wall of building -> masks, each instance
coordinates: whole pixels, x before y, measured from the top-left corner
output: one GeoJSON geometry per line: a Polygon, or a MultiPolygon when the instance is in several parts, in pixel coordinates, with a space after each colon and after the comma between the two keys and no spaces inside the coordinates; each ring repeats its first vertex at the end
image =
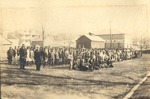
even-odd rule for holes
{"type": "MultiPolygon", "coordinates": [[[[111,38],[113,42],[114,39],[117,43],[117,41],[121,41],[125,39],[125,34],[123,33],[119,34],[111,34],[111,38]]],[[[110,42],[110,34],[103,34],[101,35],[97,35],[99,36],[105,40],[105,41],[110,42]]]]}
{"type": "Polygon", "coordinates": [[[105,48],[109,49],[109,48],[117,49],[118,47],[118,49],[125,48],[125,44],[123,43],[112,43],[111,46],[112,47],[110,47],[110,43],[105,43],[105,48]]]}
{"type": "Polygon", "coordinates": [[[81,36],[76,42],[76,48],[80,48],[78,47],[82,48],[84,45],[84,48],[91,48],[91,42],[87,37],[83,36],[81,36]]]}
{"type": "Polygon", "coordinates": [[[3,44],[2,47],[2,52],[0,58],[1,56],[0,61],[5,60],[7,60],[7,52],[10,47],[12,47],[11,44],[3,44]]]}
{"type": "Polygon", "coordinates": [[[125,48],[131,48],[132,46],[132,41],[130,37],[131,36],[125,35],[125,48]]]}
{"type": "Polygon", "coordinates": [[[7,39],[4,37],[2,36],[4,35],[0,35],[0,50],[1,48],[0,53],[0,61],[7,60],[7,50],[10,48],[8,47],[12,47],[12,42],[7,39]]]}
{"type": "Polygon", "coordinates": [[[33,46],[37,45],[42,46],[43,45],[43,41],[32,41],[31,44],[33,46]]]}
{"type": "MultiPolygon", "coordinates": [[[[119,48],[130,48],[131,46],[131,42],[130,37],[123,33],[119,33],[121,34],[111,34],[111,39],[112,41],[111,48],[116,48],[114,49],[119,48]]],[[[98,35],[106,41],[105,44],[105,48],[110,48],[110,34],[105,34],[101,35],[98,35]]]]}
{"type": "Polygon", "coordinates": [[[91,41],[91,48],[105,48],[105,42],[93,41],[91,41]]]}

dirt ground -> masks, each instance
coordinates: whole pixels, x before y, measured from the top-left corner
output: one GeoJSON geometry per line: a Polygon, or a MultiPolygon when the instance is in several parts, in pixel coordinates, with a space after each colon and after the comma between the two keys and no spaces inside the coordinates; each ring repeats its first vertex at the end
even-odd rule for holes
{"type": "Polygon", "coordinates": [[[35,71],[35,66],[28,66],[27,65],[26,70],[21,70],[20,71],[19,66],[12,66],[4,64],[1,64],[1,83],[2,99],[121,99],[130,91],[132,87],[138,83],[147,73],[150,69],[150,54],[146,54],[141,57],[141,58],[115,63],[113,68],[101,68],[101,69],[90,72],[91,71],[85,71],[69,70],[69,66],[61,66],[49,67],[41,68],[41,71],[35,71]]]}
{"type": "Polygon", "coordinates": [[[150,75],[145,82],[136,90],[130,99],[150,99],[150,75]]]}

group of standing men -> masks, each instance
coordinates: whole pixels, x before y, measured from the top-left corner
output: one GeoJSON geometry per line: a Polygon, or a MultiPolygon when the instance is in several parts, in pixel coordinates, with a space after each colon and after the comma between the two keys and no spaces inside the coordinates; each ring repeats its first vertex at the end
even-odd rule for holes
{"type": "MultiPolygon", "coordinates": [[[[138,57],[139,55],[138,51],[129,50],[123,49],[113,49],[109,50],[105,49],[84,49],[66,48],[50,48],[46,47],[44,48],[39,46],[31,47],[27,47],[27,49],[23,43],[22,47],[17,49],[18,48],[12,49],[10,46],[10,48],[7,52],[8,59],[8,63],[11,64],[12,62],[12,58],[14,57],[18,57],[20,68],[21,69],[25,69],[25,65],[27,65],[30,63],[35,63],[36,67],[36,70],[40,70],[41,65],[43,65],[44,68],[47,65],[51,66],[58,65],[70,64],[70,69],[75,69],[86,70],[90,69],[91,70],[97,69],[101,67],[113,67],[112,63],[114,62],[121,61],[138,57]]],[[[15,60],[17,60],[16,58],[15,60]]]]}
{"type": "MultiPolygon", "coordinates": [[[[11,46],[7,52],[7,57],[9,65],[11,65],[14,58],[14,60],[16,64],[18,60],[14,57],[17,57],[18,59],[17,55],[18,57],[19,55],[19,61],[20,69],[25,69],[26,61],[29,54],[27,49],[26,49],[24,44],[22,44],[22,47],[18,49],[17,50],[15,46],[15,50],[14,48],[13,50],[11,46]]],[[[37,48],[34,52],[34,58],[36,66],[36,70],[40,71],[41,61],[40,56],[40,52],[38,46],[37,48]]]]}

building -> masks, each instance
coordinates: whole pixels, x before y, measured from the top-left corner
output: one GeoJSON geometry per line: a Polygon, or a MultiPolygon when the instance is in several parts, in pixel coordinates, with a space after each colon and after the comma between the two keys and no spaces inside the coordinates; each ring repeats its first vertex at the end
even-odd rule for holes
{"type": "Polygon", "coordinates": [[[34,36],[32,35],[31,45],[35,46],[36,45],[43,46],[43,42],[42,37],[35,35],[37,36],[34,36]]]}
{"type": "Polygon", "coordinates": [[[104,34],[96,35],[104,39],[105,41],[105,48],[115,48],[113,49],[120,48],[130,48],[131,46],[131,41],[129,36],[128,36],[124,33],[121,33],[117,34],[104,34]]]}
{"type": "Polygon", "coordinates": [[[104,48],[105,46],[105,40],[104,40],[98,36],[90,35],[84,35],[80,37],[76,40],[76,48],[104,48]]]}
{"type": "Polygon", "coordinates": [[[15,37],[16,36],[12,33],[8,33],[10,34],[7,34],[7,39],[12,42],[12,46],[14,49],[15,46],[19,46],[19,38],[15,37]]]}
{"type": "Polygon", "coordinates": [[[25,44],[25,46],[29,46],[37,44],[40,45],[42,44],[42,35],[41,37],[40,33],[33,31],[27,32],[29,31],[20,31],[19,34],[20,34],[19,39],[20,39],[19,42],[20,47],[22,44],[25,44]]]}
{"type": "Polygon", "coordinates": [[[8,48],[12,46],[12,42],[7,39],[8,38],[3,37],[2,33],[1,35],[0,33],[0,49],[3,49],[1,50],[0,51],[0,61],[5,60],[7,60],[7,50],[10,49],[8,48]]]}

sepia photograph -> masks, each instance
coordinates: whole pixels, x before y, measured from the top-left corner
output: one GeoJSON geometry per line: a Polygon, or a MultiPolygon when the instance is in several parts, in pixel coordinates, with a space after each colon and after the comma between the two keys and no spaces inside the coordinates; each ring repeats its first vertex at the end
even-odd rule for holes
{"type": "Polygon", "coordinates": [[[0,0],[0,99],[150,99],[150,0],[0,0]]]}

